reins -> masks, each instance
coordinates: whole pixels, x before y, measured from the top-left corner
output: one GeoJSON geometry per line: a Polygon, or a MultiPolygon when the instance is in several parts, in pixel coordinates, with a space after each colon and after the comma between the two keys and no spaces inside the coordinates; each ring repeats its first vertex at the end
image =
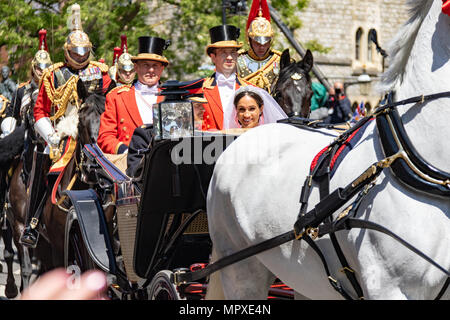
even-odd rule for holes
{"type": "MultiPolygon", "coordinates": [[[[403,155],[394,154],[376,162],[344,188],[338,188],[329,194],[329,166],[331,157],[336,151],[353,133],[378,116],[388,113],[398,106],[413,103],[422,103],[444,97],[450,97],[450,91],[435,94],[418,96],[392,103],[388,103],[389,95],[386,99],[386,103],[377,108],[373,115],[364,117],[352,127],[336,138],[328,147],[324,155],[306,179],[302,189],[300,200],[301,206],[299,214],[292,230],[239,251],[209,264],[206,268],[193,272],[187,272],[181,269],[173,273],[173,281],[176,285],[180,285],[199,280],[218,270],[254,255],[281,245],[295,239],[300,240],[304,239],[315,251],[321,260],[330,285],[346,299],[352,299],[330,272],[325,257],[315,243],[314,239],[329,235],[342,266],[341,272],[345,273],[359,299],[364,299],[362,289],[357,280],[354,270],[350,268],[334,235],[337,231],[354,229],[368,229],[384,233],[394,239],[405,247],[421,257],[444,273],[448,277],[436,298],[441,298],[450,284],[450,272],[412,245],[385,227],[370,221],[354,218],[363,200],[375,184],[377,178],[385,168],[389,168],[393,163],[403,155]],[[306,212],[309,195],[311,194],[313,181],[319,182],[320,200],[311,211],[306,212]],[[355,196],[355,200],[340,213],[336,220],[332,221],[332,215],[355,196]]],[[[310,124],[317,128],[321,127],[320,123],[313,122],[309,119],[297,118],[293,121],[288,119],[279,122],[292,123],[303,126],[310,124]]]]}

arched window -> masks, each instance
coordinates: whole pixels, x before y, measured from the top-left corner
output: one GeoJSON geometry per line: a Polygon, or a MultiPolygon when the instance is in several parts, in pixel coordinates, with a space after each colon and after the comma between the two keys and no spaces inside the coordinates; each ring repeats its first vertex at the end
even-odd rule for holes
{"type": "Polygon", "coordinates": [[[358,28],[357,32],[356,30],[355,43],[355,60],[361,60],[361,41],[363,33],[363,32],[362,28],[358,28]]]}
{"type": "Polygon", "coordinates": [[[371,39],[371,37],[370,35],[372,30],[374,30],[375,29],[371,29],[368,34],[367,39],[367,61],[369,62],[373,62],[374,54],[374,48],[375,46],[371,39]]]}

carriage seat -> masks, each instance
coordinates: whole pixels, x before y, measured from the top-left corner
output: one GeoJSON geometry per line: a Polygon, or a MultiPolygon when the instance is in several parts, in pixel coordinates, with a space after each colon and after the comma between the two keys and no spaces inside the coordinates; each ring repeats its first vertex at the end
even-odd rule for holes
{"type": "MultiPolygon", "coordinates": [[[[119,239],[123,262],[128,279],[132,282],[138,282],[141,278],[136,275],[133,269],[133,259],[136,231],[136,225],[138,209],[138,204],[140,200],[140,194],[139,190],[135,188],[134,181],[129,177],[125,173],[127,165],[127,154],[116,155],[103,153],[97,144],[88,144],[84,146],[83,151],[87,157],[89,163],[99,166],[102,176],[107,176],[110,181],[114,184],[114,196],[116,208],[116,214],[119,239]]],[[[98,170],[98,166],[97,168],[93,170],[98,170]]]]}
{"type": "Polygon", "coordinates": [[[131,179],[125,174],[127,163],[126,154],[121,154],[117,155],[111,154],[105,154],[100,148],[97,144],[86,144],[83,148],[83,152],[87,157],[89,162],[95,164],[99,165],[106,174],[113,182],[118,182],[127,180],[131,179]]]}
{"type": "Polygon", "coordinates": [[[110,154],[104,153],[104,156],[117,168],[124,174],[126,175],[127,165],[127,153],[117,154],[110,154]]]}

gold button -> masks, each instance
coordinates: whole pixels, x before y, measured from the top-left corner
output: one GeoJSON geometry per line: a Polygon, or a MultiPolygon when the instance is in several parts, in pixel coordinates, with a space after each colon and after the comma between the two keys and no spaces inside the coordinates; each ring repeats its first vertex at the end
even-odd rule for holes
{"type": "Polygon", "coordinates": [[[120,123],[123,123],[124,122],[124,118],[121,118],[120,121],[120,123]]]}
{"type": "Polygon", "coordinates": [[[124,131],[128,130],[127,129],[127,127],[125,126],[121,129],[124,131]]]}
{"type": "Polygon", "coordinates": [[[208,119],[211,117],[208,115],[205,117],[208,119]]]}
{"type": "Polygon", "coordinates": [[[207,128],[210,128],[210,125],[207,125],[207,128]]]}
{"type": "Polygon", "coordinates": [[[129,139],[129,135],[126,135],[126,139],[129,139]]]}

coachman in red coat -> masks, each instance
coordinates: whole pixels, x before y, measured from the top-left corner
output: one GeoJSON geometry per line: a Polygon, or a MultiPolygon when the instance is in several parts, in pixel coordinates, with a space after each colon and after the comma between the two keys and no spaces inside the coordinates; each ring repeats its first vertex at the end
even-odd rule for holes
{"type": "Polygon", "coordinates": [[[138,79],[132,86],[123,86],[114,90],[106,96],[105,112],[102,114],[101,118],[98,141],[97,142],[103,152],[113,154],[119,154],[127,151],[133,133],[136,127],[153,123],[153,114],[152,109],[154,104],[161,102],[163,97],[157,95],[160,90],[158,87],[160,78],[163,71],[169,62],[163,55],[163,51],[167,48],[170,42],[161,38],[145,36],[146,37],[139,37],[139,52],[137,56],[132,57],[138,79]]]}

